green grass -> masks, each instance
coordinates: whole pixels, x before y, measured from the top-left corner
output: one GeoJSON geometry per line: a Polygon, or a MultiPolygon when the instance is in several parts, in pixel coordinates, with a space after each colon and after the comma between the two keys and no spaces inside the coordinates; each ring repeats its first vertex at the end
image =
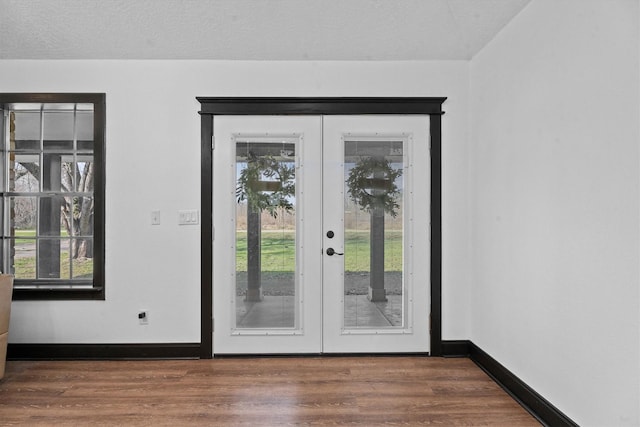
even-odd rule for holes
{"type": "Polygon", "coordinates": [[[17,244],[32,243],[35,241],[32,239],[28,239],[31,238],[35,238],[35,230],[15,230],[14,233],[16,238],[15,243],[17,244]]]}
{"type": "MultiPolygon", "coordinates": [[[[345,237],[345,271],[370,271],[370,236],[369,231],[347,231],[345,237]]],[[[403,244],[402,239],[402,231],[396,230],[385,230],[385,271],[402,271],[402,248],[403,244]]]]}
{"type": "MultiPolygon", "coordinates": [[[[15,277],[18,279],[34,279],[36,275],[36,264],[35,257],[27,257],[23,258],[15,258],[14,262],[15,272],[15,277]]],[[[84,259],[73,260],[73,270],[74,278],[91,278],[93,274],[93,260],[88,258],[84,259]]],[[[60,273],[60,277],[67,280],[70,276],[69,255],[68,251],[61,252],[60,273]]]]}
{"type": "MultiPolygon", "coordinates": [[[[15,277],[19,279],[34,279],[36,275],[36,262],[35,257],[17,257],[14,259],[15,277]]],[[[81,260],[73,260],[73,270],[74,278],[85,277],[91,278],[93,274],[93,259],[83,259],[81,260]]],[[[14,231],[15,237],[14,245],[21,245],[29,244],[35,247],[36,230],[32,229],[17,229],[14,231]]],[[[61,278],[70,278],[69,251],[63,251],[60,256],[61,258],[60,266],[61,270],[61,278]]],[[[60,233],[60,237],[68,237],[67,231],[63,229],[60,233]]]]}
{"type": "MultiPolygon", "coordinates": [[[[34,240],[36,235],[36,231],[32,229],[24,230],[16,229],[14,232],[16,240],[15,241],[16,244],[34,243],[34,240]]],[[[68,234],[66,230],[61,230],[60,237],[68,237],[68,234]]]]}
{"type": "MultiPolygon", "coordinates": [[[[262,248],[261,271],[290,272],[295,270],[295,236],[293,231],[263,231],[261,243],[262,248]]],[[[370,251],[368,231],[354,231],[346,231],[345,240],[345,271],[368,271],[370,251]]],[[[402,271],[402,232],[398,230],[386,230],[385,235],[385,271],[402,271]]],[[[246,232],[236,232],[236,267],[238,271],[247,271],[247,245],[246,232]]]]}

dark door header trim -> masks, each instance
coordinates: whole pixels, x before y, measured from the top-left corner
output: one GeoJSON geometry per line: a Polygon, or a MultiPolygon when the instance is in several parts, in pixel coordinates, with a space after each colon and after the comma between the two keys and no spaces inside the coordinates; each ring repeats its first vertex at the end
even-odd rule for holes
{"type": "Polygon", "coordinates": [[[347,115],[356,114],[360,115],[373,114],[442,114],[442,104],[446,99],[445,97],[389,98],[362,98],[346,97],[308,98],[296,98],[290,97],[276,98],[196,97],[201,104],[200,114],[221,115],[335,115],[343,114],[347,115]]]}

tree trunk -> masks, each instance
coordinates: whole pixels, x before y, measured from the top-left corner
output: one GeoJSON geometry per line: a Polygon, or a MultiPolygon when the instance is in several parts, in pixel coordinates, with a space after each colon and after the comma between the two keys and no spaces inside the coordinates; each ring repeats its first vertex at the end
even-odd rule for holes
{"type": "MultiPolygon", "coordinates": [[[[93,236],[94,201],[93,198],[86,197],[82,197],[78,199],[78,216],[76,224],[76,235],[83,236],[93,236]]],[[[91,192],[94,188],[94,174],[95,170],[93,162],[85,164],[80,180],[79,187],[80,191],[85,192],[91,192]]],[[[93,240],[89,238],[81,238],[76,241],[76,249],[74,254],[74,258],[93,258],[93,240]]]]}

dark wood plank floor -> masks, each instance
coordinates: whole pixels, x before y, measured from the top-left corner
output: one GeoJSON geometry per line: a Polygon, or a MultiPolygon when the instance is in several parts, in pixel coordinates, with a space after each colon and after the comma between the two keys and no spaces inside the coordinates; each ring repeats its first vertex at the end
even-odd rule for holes
{"type": "Polygon", "coordinates": [[[535,420],[470,360],[417,357],[310,357],[306,358],[240,358],[205,360],[127,361],[8,361],[4,380],[0,380],[0,425],[94,426],[143,425],[275,426],[280,425],[415,425],[540,426],[535,420]]]}

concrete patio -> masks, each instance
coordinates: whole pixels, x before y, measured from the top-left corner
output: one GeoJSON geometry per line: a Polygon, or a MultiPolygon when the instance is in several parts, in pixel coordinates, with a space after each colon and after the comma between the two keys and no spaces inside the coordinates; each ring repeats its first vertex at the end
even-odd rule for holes
{"type": "MultiPolygon", "coordinates": [[[[402,326],[402,295],[387,295],[387,302],[369,302],[367,295],[345,295],[344,304],[344,315],[345,327],[350,328],[365,327],[380,328],[402,326]]],[[[295,316],[295,296],[265,296],[261,302],[249,302],[241,300],[237,301],[236,310],[237,327],[250,329],[257,328],[290,328],[294,326],[295,316]]]]}

